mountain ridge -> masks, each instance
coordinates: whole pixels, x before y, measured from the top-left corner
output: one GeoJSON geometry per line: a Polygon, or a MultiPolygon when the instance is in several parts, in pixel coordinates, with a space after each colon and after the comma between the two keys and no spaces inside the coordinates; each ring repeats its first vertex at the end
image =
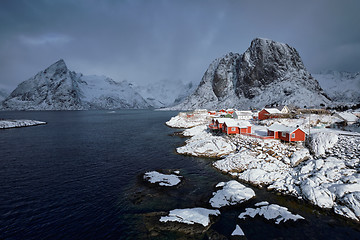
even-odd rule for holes
{"type": "Polygon", "coordinates": [[[325,106],[331,103],[330,99],[326,95],[318,83],[306,69],[296,49],[284,43],[279,43],[269,39],[259,38],[255,38],[251,43],[249,48],[243,54],[235,53],[230,53],[226,54],[222,57],[215,59],[209,66],[195,92],[189,96],[180,104],[169,109],[176,110],[191,110],[197,108],[243,108],[262,107],[266,105],[284,105],[289,104],[301,106],[325,106]]]}
{"type": "Polygon", "coordinates": [[[74,72],[69,70],[64,60],[61,59],[52,64],[44,70],[39,72],[34,76],[19,84],[15,89],[1,104],[3,110],[77,110],[100,109],[124,109],[133,108],[137,109],[144,108],[152,108],[126,81],[118,82],[104,76],[84,76],[83,74],[74,72]]]}

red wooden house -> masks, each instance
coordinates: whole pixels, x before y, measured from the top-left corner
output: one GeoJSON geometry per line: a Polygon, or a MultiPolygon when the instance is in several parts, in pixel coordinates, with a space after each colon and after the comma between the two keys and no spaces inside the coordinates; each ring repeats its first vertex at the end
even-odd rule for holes
{"type": "Polygon", "coordinates": [[[236,134],[247,133],[251,133],[251,124],[247,121],[230,119],[226,119],[222,126],[222,132],[229,134],[236,134]]]}
{"type": "Polygon", "coordinates": [[[274,139],[278,139],[289,142],[304,141],[305,141],[306,134],[301,128],[297,127],[290,127],[284,126],[276,123],[272,125],[267,129],[268,131],[268,136],[274,136],[274,139]]]}
{"type": "Polygon", "coordinates": [[[261,120],[272,118],[275,118],[274,114],[279,114],[283,113],[279,110],[275,108],[265,108],[261,110],[258,114],[258,119],[261,120]]]}

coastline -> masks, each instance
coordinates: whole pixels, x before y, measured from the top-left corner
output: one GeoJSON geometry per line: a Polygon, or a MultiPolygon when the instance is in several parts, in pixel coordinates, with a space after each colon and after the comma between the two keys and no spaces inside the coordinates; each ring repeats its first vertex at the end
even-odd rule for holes
{"type": "Polygon", "coordinates": [[[176,149],[177,154],[214,158],[213,167],[231,176],[235,179],[248,183],[254,186],[297,198],[318,207],[331,210],[341,216],[359,223],[360,219],[360,176],[358,172],[360,161],[357,146],[360,142],[360,137],[342,135],[341,131],[337,130],[332,131],[328,129],[318,130],[313,130],[311,146],[285,144],[277,140],[264,140],[242,135],[231,136],[214,134],[209,131],[206,126],[211,119],[205,111],[199,110],[192,113],[180,113],[165,123],[168,127],[184,128],[183,135],[190,138],[185,141],[185,145],[176,149]]]}
{"type": "Polygon", "coordinates": [[[47,124],[46,122],[34,120],[0,120],[0,129],[6,129],[15,128],[28,127],[32,126],[43,125],[47,124]]]}

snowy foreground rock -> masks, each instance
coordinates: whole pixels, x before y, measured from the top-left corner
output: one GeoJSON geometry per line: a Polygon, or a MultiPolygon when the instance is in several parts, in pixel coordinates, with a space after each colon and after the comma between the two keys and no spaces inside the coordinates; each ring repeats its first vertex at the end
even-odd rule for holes
{"type": "Polygon", "coordinates": [[[268,202],[262,202],[255,205],[259,208],[246,208],[246,211],[240,214],[239,217],[240,219],[244,219],[248,216],[253,218],[257,215],[261,216],[268,220],[275,220],[275,223],[278,224],[282,222],[282,221],[285,222],[289,220],[298,221],[296,220],[304,219],[303,217],[297,214],[296,215],[289,212],[287,208],[274,204],[270,204],[270,206],[268,202]]]}
{"type": "Polygon", "coordinates": [[[234,180],[229,181],[225,183],[226,182],[221,182],[215,186],[218,188],[221,187],[222,189],[217,191],[212,195],[214,195],[209,201],[212,207],[216,208],[220,208],[224,206],[235,205],[246,201],[254,197],[255,197],[255,192],[250,188],[248,188],[238,182],[234,180]]]}
{"type": "Polygon", "coordinates": [[[150,172],[146,172],[144,175],[144,179],[150,182],[150,183],[157,184],[160,186],[174,186],[178,185],[181,181],[181,176],[173,174],[166,174],[160,173],[156,171],[152,171],[150,172]]]}
{"type": "Polygon", "coordinates": [[[39,121],[33,120],[0,120],[0,129],[14,128],[18,127],[22,127],[33,126],[46,124],[46,122],[39,121]]]}
{"type": "Polygon", "coordinates": [[[168,215],[169,216],[164,216],[160,218],[160,222],[165,222],[172,221],[189,224],[193,224],[195,223],[203,225],[204,227],[208,226],[211,222],[210,219],[210,215],[218,216],[221,212],[218,210],[214,210],[202,208],[189,208],[185,209],[179,209],[171,210],[168,215]]]}

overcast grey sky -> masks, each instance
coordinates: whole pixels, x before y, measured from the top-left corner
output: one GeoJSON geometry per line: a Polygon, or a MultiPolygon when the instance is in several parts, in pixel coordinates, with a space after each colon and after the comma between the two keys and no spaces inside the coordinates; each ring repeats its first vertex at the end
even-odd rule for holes
{"type": "Polygon", "coordinates": [[[17,84],[33,76],[61,58],[64,59],[69,69],[87,75],[94,74],[108,76],[118,81],[125,79],[136,84],[147,83],[160,80],[192,82],[199,82],[208,65],[215,59],[231,51],[242,53],[248,48],[252,39],[256,37],[262,37],[289,44],[297,49],[307,68],[312,73],[327,69],[354,72],[360,71],[360,1],[354,0],[304,0],[300,1],[284,0],[255,0],[251,1],[219,0],[173,0],[104,0],[0,0],[0,87],[15,88],[17,84]]]}

